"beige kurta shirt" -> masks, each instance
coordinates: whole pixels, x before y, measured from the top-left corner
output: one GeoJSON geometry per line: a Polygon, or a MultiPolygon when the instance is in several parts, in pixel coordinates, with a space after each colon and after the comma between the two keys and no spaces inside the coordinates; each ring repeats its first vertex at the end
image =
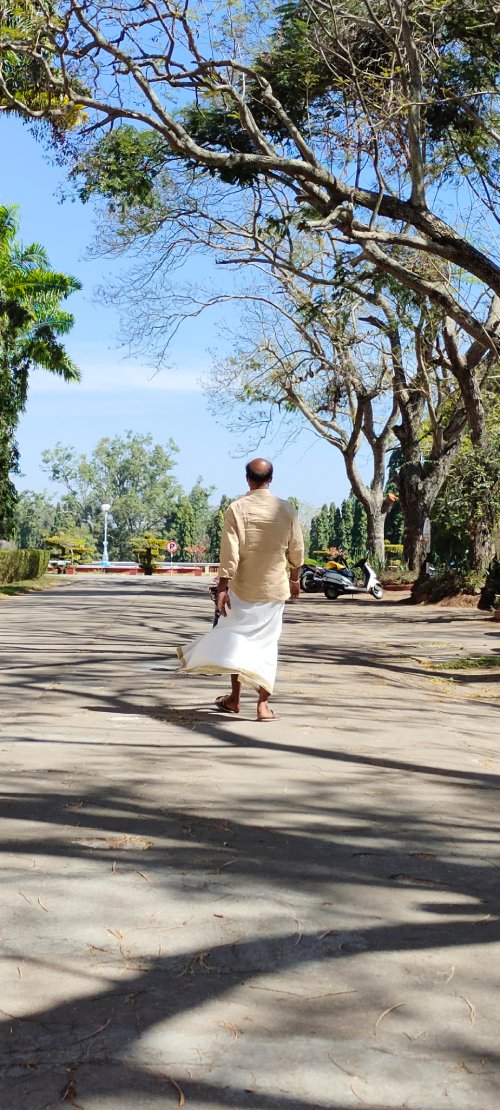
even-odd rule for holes
{"type": "Polygon", "coordinates": [[[221,545],[219,575],[230,580],[230,587],[242,601],[257,602],[286,600],[290,593],[287,569],[287,560],[292,568],[298,568],[304,561],[304,547],[302,531],[295,511],[288,501],[277,498],[266,488],[252,490],[232,503],[226,512],[221,545]]]}

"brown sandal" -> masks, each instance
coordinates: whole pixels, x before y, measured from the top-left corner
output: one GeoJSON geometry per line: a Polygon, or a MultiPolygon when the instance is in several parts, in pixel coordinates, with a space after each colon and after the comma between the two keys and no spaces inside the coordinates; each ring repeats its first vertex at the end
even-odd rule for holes
{"type": "Polygon", "coordinates": [[[219,710],[224,713],[237,715],[239,712],[239,710],[232,709],[226,704],[228,699],[232,695],[222,695],[215,699],[215,703],[219,710]]]}

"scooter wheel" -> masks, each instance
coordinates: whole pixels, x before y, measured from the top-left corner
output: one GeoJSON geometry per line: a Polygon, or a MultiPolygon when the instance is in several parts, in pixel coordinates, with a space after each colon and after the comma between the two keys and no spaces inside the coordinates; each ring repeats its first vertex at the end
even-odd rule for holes
{"type": "Polygon", "coordinates": [[[333,586],[329,586],[327,585],[324,589],[324,594],[327,599],[332,600],[336,600],[339,595],[339,591],[333,586]]]}
{"type": "Polygon", "coordinates": [[[314,573],[303,575],[300,581],[300,586],[304,592],[314,592],[316,587],[315,586],[314,573]]]}
{"type": "Polygon", "coordinates": [[[371,592],[373,597],[379,600],[382,599],[383,595],[383,588],[379,585],[377,585],[372,588],[371,592]]]}

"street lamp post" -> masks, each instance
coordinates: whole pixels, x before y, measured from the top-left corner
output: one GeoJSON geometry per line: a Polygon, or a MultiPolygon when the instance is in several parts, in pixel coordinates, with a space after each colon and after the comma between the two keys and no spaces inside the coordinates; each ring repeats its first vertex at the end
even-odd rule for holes
{"type": "Polygon", "coordinates": [[[111,505],[105,502],[101,507],[104,514],[104,537],[103,546],[102,565],[109,565],[108,542],[107,544],[108,530],[108,515],[111,505]]]}

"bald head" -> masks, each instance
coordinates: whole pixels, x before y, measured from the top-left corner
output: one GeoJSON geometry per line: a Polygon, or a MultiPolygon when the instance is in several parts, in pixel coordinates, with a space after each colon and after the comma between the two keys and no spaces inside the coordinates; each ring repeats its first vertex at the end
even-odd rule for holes
{"type": "Polygon", "coordinates": [[[273,476],[273,466],[270,461],[260,458],[256,458],[246,464],[246,477],[251,488],[258,488],[264,486],[269,485],[273,476]]]}

